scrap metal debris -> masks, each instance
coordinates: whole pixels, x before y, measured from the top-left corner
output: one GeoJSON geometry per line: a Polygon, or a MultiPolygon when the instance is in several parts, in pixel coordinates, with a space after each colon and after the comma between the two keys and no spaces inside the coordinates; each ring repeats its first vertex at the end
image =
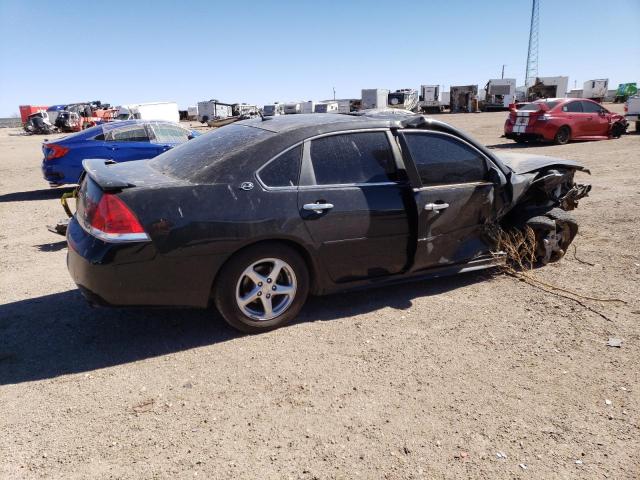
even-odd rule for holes
{"type": "Polygon", "coordinates": [[[622,342],[622,340],[621,339],[610,337],[607,343],[607,344],[610,348],[611,347],[621,348],[622,342]]]}

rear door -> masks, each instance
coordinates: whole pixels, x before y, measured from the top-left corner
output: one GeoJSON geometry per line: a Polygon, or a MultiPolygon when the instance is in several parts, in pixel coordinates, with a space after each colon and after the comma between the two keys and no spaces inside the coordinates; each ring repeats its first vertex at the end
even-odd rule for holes
{"type": "Polygon", "coordinates": [[[136,124],[110,130],[105,136],[105,143],[107,150],[108,158],[118,162],[122,162],[136,160],[153,158],[159,153],[156,145],[151,143],[149,133],[144,124],[136,124]]]}
{"type": "Polygon", "coordinates": [[[490,161],[476,148],[459,138],[445,133],[418,131],[403,131],[401,135],[403,150],[408,156],[407,167],[414,186],[413,197],[417,214],[417,240],[413,270],[418,271],[440,266],[461,263],[490,254],[493,244],[490,234],[491,225],[495,223],[494,201],[495,185],[488,180],[490,161]]]}
{"type": "Polygon", "coordinates": [[[399,165],[399,151],[388,130],[344,132],[316,137],[305,142],[298,197],[298,205],[300,214],[317,250],[320,259],[332,280],[338,283],[399,273],[407,268],[410,245],[410,223],[408,215],[412,206],[411,191],[406,179],[406,172],[399,165]]]}

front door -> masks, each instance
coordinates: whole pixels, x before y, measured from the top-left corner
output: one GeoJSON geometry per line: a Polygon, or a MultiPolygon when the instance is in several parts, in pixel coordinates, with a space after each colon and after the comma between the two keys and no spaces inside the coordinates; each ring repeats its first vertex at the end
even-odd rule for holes
{"type": "Polygon", "coordinates": [[[421,131],[405,131],[402,135],[403,150],[410,155],[418,185],[413,190],[413,194],[417,216],[417,242],[412,270],[419,271],[435,267],[462,263],[490,254],[494,244],[491,230],[495,224],[494,202],[495,185],[488,180],[489,160],[473,146],[450,134],[421,131]]]}
{"type": "Polygon", "coordinates": [[[334,134],[316,138],[305,142],[298,200],[300,214],[331,280],[338,283],[399,273],[407,268],[411,234],[408,209],[412,208],[411,189],[406,181],[406,173],[398,168],[397,157],[391,146],[389,132],[382,130],[334,134]]]}
{"type": "Polygon", "coordinates": [[[107,152],[107,158],[119,162],[153,158],[158,154],[156,146],[151,144],[149,134],[144,124],[132,124],[121,127],[115,127],[105,134],[105,145],[107,152]]]}
{"type": "Polygon", "coordinates": [[[610,128],[608,112],[603,107],[597,103],[592,101],[585,101],[580,102],[582,103],[583,110],[591,115],[591,120],[588,125],[589,129],[588,135],[593,136],[608,136],[610,128]]]}

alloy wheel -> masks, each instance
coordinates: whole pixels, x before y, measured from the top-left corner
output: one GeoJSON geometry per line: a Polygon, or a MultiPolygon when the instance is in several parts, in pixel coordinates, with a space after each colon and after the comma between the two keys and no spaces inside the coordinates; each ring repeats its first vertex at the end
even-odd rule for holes
{"type": "Polygon", "coordinates": [[[238,280],[236,287],[236,303],[241,312],[254,320],[263,321],[270,320],[283,314],[292,304],[297,290],[297,281],[293,268],[285,261],[275,258],[265,258],[254,262],[243,271],[238,280]]]}

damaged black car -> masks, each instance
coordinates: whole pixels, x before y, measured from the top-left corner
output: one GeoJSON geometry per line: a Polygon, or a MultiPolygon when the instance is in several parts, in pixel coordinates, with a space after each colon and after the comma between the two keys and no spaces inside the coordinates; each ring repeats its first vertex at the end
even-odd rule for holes
{"type": "Polygon", "coordinates": [[[101,160],[85,160],[85,174],[79,187],[77,212],[68,227],[68,268],[76,284],[91,303],[114,306],[215,306],[230,325],[246,332],[260,332],[282,326],[296,318],[309,294],[320,295],[364,286],[460,273],[495,266],[505,261],[494,231],[530,228],[535,234],[535,261],[541,265],[561,259],[577,232],[577,222],[569,213],[591,187],[574,183],[574,173],[586,170],[575,161],[525,154],[497,155],[450,125],[419,115],[402,115],[378,112],[360,115],[313,114],[246,120],[213,131],[153,159],[116,164],[101,160]]]}

